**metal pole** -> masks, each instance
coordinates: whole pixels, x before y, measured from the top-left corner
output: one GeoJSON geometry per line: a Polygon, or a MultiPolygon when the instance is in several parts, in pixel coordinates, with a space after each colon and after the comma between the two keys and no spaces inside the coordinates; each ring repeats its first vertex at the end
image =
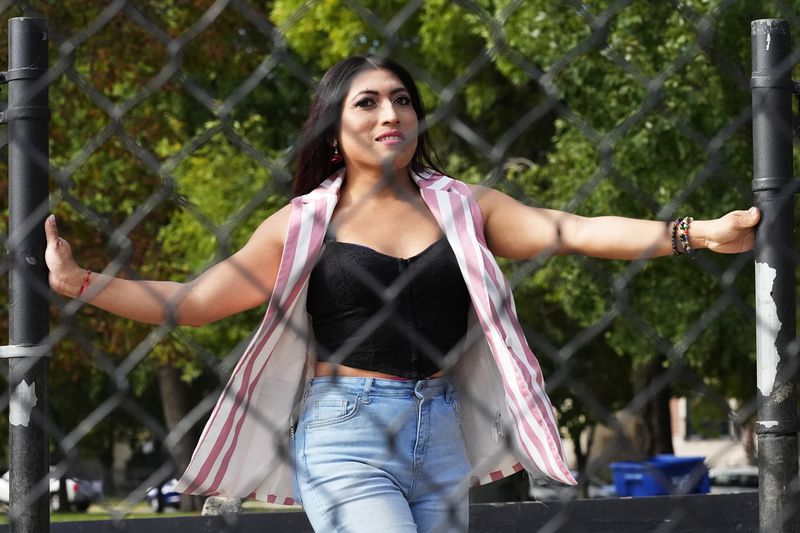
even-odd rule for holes
{"type": "Polygon", "coordinates": [[[760,532],[765,533],[797,533],[796,503],[792,488],[798,477],[797,413],[794,378],[797,368],[797,354],[791,352],[796,328],[793,195],[792,138],[790,31],[788,21],[765,19],[751,22],[752,52],[752,92],[754,163],[752,187],[755,205],[761,210],[762,219],[757,231],[755,248],[758,406],[756,429],[758,440],[760,532]]]}
{"type": "Polygon", "coordinates": [[[48,211],[48,138],[49,116],[47,86],[43,87],[40,79],[48,68],[48,36],[45,19],[20,17],[9,19],[9,71],[2,74],[9,87],[8,108],[2,117],[8,125],[9,145],[8,157],[9,175],[9,255],[12,265],[9,287],[10,346],[2,348],[2,355],[9,358],[10,418],[10,519],[12,531],[22,533],[41,533],[49,531],[49,464],[47,435],[44,426],[47,408],[48,364],[49,349],[42,345],[49,332],[47,274],[44,260],[45,240],[43,223],[48,211]]]}

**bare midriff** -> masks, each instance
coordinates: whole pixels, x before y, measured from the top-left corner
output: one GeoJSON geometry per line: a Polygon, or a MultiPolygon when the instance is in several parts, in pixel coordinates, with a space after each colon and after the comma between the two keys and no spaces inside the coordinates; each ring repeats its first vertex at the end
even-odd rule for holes
{"type": "MultiPolygon", "coordinates": [[[[412,378],[407,378],[390,374],[366,370],[325,362],[317,362],[315,368],[315,374],[317,377],[330,376],[370,378],[384,379],[403,380],[415,380],[412,378]]],[[[433,374],[421,379],[428,379],[440,377],[445,375],[445,371],[441,370],[433,374]]]]}

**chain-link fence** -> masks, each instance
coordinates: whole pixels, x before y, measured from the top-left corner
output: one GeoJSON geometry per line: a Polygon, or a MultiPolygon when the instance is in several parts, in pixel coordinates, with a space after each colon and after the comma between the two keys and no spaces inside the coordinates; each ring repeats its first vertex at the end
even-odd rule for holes
{"type": "MultiPolygon", "coordinates": [[[[355,205],[344,199],[330,227],[312,221],[331,216],[332,204],[321,194],[286,210],[299,157],[310,143],[300,132],[321,75],[341,59],[360,53],[396,59],[414,76],[428,111],[420,125],[439,155],[426,160],[460,181],[501,191],[525,204],[590,216],[613,215],[667,221],[689,215],[700,221],[752,206],[751,182],[753,175],[750,20],[780,17],[797,29],[800,5],[794,1],[554,2],[539,1],[322,1],[166,0],[93,2],[66,0],[59,2],[2,2],[4,18],[38,16],[48,21],[43,36],[51,58],[48,72],[30,72],[25,90],[49,89],[49,109],[49,151],[20,140],[16,146],[50,176],[50,201],[30,206],[30,215],[3,228],[4,270],[50,306],[51,329],[41,330],[43,318],[10,318],[11,334],[1,344],[15,346],[3,416],[13,436],[0,438],[14,480],[34,454],[13,432],[49,434],[49,451],[32,460],[58,481],[29,478],[9,518],[27,528],[29,507],[88,511],[87,519],[108,513],[119,524],[141,513],[177,508],[198,512],[201,499],[177,496],[172,483],[189,466],[196,443],[206,443],[192,489],[212,495],[232,484],[256,496],[244,508],[295,504],[293,497],[261,484],[289,464],[298,411],[290,413],[317,356],[347,365],[367,340],[401,339],[429,374],[461,368],[456,388],[440,391],[448,406],[460,405],[461,427],[485,433],[491,455],[471,458],[472,476],[497,482],[470,489],[471,501],[550,501],[602,496],[725,490],[754,490],[758,445],[777,436],[755,423],[761,377],[757,382],[753,254],[723,255],[701,250],[693,257],[612,261],[556,254],[557,240],[528,259],[498,261],[515,298],[508,299],[498,270],[455,249],[457,268],[466,278],[470,317],[466,331],[444,348],[416,335],[419,330],[458,330],[465,317],[435,314],[458,300],[456,294],[421,308],[424,273],[439,269],[423,259],[432,249],[407,244],[436,241],[434,217],[453,247],[475,245],[452,222],[476,209],[444,207],[432,191],[420,199],[400,195],[420,224],[398,228],[389,248],[347,250],[353,268],[315,276],[368,294],[372,306],[351,336],[341,329],[348,301],[320,304],[330,323],[327,336],[342,343],[290,350],[278,342],[305,346],[311,327],[303,308],[310,269],[322,249],[334,250],[373,208],[372,198],[398,192],[385,180],[355,205]],[[502,461],[525,447],[524,415],[490,403],[512,392],[482,389],[468,378],[498,373],[463,353],[498,343],[514,353],[526,339],[538,359],[524,358],[527,388],[543,374],[553,409],[541,403],[529,438],[540,438],[549,418],[563,441],[574,489],[525,471],[535,462],[502,461]],[[251,271],[248,260],[228,262],[238,280],[196,322],[216,321],[199,328],[181,326],[188,285],[137,285],[133,292],[115,291],[103,306],[156,325],[127,320],[83,303],[113,288],[108,279],[191,281],[242,247],[269,216],[282,222],[287,239],[270,258],[288,249],[301,258],[251,271]],[[27,275],[24,264],[43,270],[43,257],[20,243],[52,211],[80,266],[92,272],[78,283],[81,299],[52,295],[42,276],[27,275]],[[403,273],[382,280],[370,266],[376,255],[389,260],[403,273]],[[264,303],[272,304],[229,316],[229,300],[264,303]],[[31,339],[19,339],[25,320],[39,324],[31,339]],[[470,268],[480,269],[482,289],[469,286],[470,268]],[[264,366],[275,350],[296,355],[264,366]],[[495,320],[507,334],[491,339],[495,320]],[[488,291],[483,312],[476,291],[488,291]],[[43,364],[38,346],[53,351],[43,364]],[[285,413],[270,406],[288,401],[285,413]],[[707,466],[717,475],[709,486],[707,466]]],[[[418,470],[450,506],[449,525],[464,527],[458,504],[468,498],[457,482],[440,488],[431,467],[418,470]]],[[[381,464],[398,454],[407,421],[396,416],[371,420],[385,430],[381,464]]],[[[659,531],[679,531],[697,521],[696,501],[664,523],[659,531]]],[[[574,507],[565,504],[547,524],[547,531],[564,531],[574,507]]],[[[351,417],[354,407],[345,400],[318,416],[351,417]]],[[[13,285],[0,296],[13,311],[23,291],[13,285]]],[[[785,477],[796,488],[796,437],[785,477]]],[[[795,407],[791,371],[781,395],[795,407]]],[[[9,113],[5,119],[47,120],[47,115],[9,113]]],[[[793,335],[781,341],[792,358],[798,349],[793,335]]],[[[317,137],[332,126],[323,119],[311,129],[317,137]]],[[[616,235],[620,242],[642,239],[640,235],[616,235]]],[[[793,421],[780,438],[797,433],[793,421]]],[[[790,504],[776,510],[794,515],[790,504]]],[[[786,61],[797,63],[797,47],[786,61]]]]}

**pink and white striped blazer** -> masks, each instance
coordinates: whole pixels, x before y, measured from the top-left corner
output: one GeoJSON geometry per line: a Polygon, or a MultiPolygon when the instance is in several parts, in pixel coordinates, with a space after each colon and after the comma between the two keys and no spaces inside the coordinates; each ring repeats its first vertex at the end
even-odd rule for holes
{"type": "MultiPolygon", "coordinates": [[[[289,447],[291,429],[314,365],[313,341],[305,308],[309,274],[319,256],[344,177],[343,169],[308,194],[292,199],[290,219],[276,282],[261,326],[237,364],[206,425],[187,470],[179,482],[177,490],[186,493],[253,498],[279,504],[292,504],[292,474],[289,447]]],[[[482,213],[468,185],[433,172],[412,173],[424,200],[438,222],[456,256],[472,300],[471,325],[466,347],[453,369],[462,407],[462,428],[475,484],[488,483],[524,469],[570,484],[576,483],[565,463],[561,440],[539,365],[522,333],[509,287],[484,239],[482,213]]]]}

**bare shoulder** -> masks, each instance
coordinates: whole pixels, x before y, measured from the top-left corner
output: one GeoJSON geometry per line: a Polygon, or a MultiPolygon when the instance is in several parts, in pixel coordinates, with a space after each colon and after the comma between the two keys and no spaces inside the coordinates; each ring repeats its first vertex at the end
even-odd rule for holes
{"type": "Polygon", "coordinates": [[[468,184],[470,189],[477,202],[485,219],[495,210],[514,201],[511,197],[501,192],[486,186],[468,184]]]}
{"type": "Polygon", "coordinates": [[[495,255],[512,259],[528,259],[546,250],[551,250],[551,253],[560,253],[561,249],[556,245],[561,242],[558,229],[566,230],[569,220],[565,219],[568,215],[552,210],[527,205],[500,191],[480,186],[470,186],[476,198],[484,219],[484,232],[489,248],[495,255]]]}
{"type": "Polygon", "coordinates": [[[282,251],[288,227],[291,211],[291,204],[287,204],[264,220],[256,229],[251,236],[249,240],[237,255],[253,255],[262,257],[266,256],[279,258],[282,251]]]}
{"type": "Polygon", "coordinates": [[[252,238],[264,242],[282,243],[284,241],[288,227],[289,220],[292,208],[290,203],[283,207],[265,219],[258,227],[255,231],[252,238]]]}

